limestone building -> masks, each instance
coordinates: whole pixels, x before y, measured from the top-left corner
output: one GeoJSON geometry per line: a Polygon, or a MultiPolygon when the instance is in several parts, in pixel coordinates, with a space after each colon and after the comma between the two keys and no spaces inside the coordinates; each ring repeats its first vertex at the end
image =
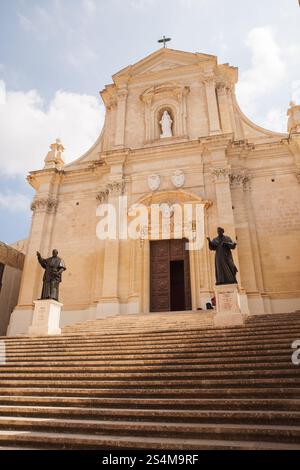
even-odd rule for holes
{"type": "Polygon", "coordinates": [[[127,195],[129,205],[136,203],[165,205],[190,203],[203,205],[205,236],[214,237],[217,226],[223,226],[227,235],[238,241],[235,257],[241,292],[251,314],[290,312],[300,309],[300,107],[292,103],[289,110],[288,133],[282,134],[266,130],[252,123],[241,111],[236,100],[235,88],[238,78],[238,69],[227,64],[218,64],[216,56],[199,53],[192,53],[163,48],[112,76],[114,81],[105,87],[101,94],[106,110],[104,127],[96,143],[85,155],[68,165],[63,162],[63,147],[60,141],[52,144],[43,169],[31,172],[27,180],[37,191],[32,206],[33,214],[18,304],[11,318],[9,335],[27,332],[33,312],[33,301],[40,296],[42,271],[36,260],[36,250],[47,256],[57,247],[67,266],[61,287],[62,325],[122,313],[146,313],[152,311],[191,310],[204,309],[214,292],[214,260],[206,245],[200,250],[186,252],[184,239],[150,240],[146,238],[123,240],[100,240],[95,233],[99,218],[96,213],[99,203],[109,202],[115,205],[120,195],[127,195]],[[166,111],[171,123],[169,136],[163,135],[161,122],[166,111]]]}

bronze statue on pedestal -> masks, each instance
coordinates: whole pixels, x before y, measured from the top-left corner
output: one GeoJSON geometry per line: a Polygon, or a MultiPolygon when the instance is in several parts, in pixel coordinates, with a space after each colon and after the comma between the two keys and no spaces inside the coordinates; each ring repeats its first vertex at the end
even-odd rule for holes
{"type": "Polygon", "coordinates": [[[224,229],[218,226],[218,236],[212,240],[208,236],[207,238],[209,245],[209,249],[212,251],[216,251],[215,260],[216,285],[237,284],[236,275],[238,271],[234,263],[231,251],[235,249],[238,243],[232,241],[230,237],[224,235],[224,229]]]}
{"type": "Polygon", "coordinates": [[[59,293],[59,285],[62,280],[62,274],[66,269],[64,261],[58,256],[58,252],[55,248],[52,252],[52,257],[45,259],[42,258],[41,254],[37,251],[37,256],[39,264],[46,270],[43,277],[43,285],[41,297],[41,300],[48,299],[52,299],[58,301],[59,293]]]}

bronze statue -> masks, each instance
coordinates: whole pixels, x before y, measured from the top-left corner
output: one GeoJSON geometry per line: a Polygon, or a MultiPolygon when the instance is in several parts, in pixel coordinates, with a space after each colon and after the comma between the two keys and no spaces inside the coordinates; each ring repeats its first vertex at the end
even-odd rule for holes
{"type": "Polygon", "coordinates": [[[52,252],[52,257],[45,259],[42,258],[40,253],[37,251],[37,256],[39,264],[46,270],[43,277],[43,285],[41,297],[41,300],[46,299],[53,299],[58,301],[59,291],[59,285],[62,280],[62,274],[66,269],[64,261],[58,257],[58,252],[55,248],[52,252]]]}
{"type": "Polygon", "coordinates": [[[207,238],[209,245],[209,249],[212,251],[216,251],[215,260],[216,285],[237,284],[236,275],[238,271],[234,263],[231,251],[236,248],[237,243],[233,242],[230,237],[224,235],[224,229],[218,226],[218,236],[212,240],[208,237],[207,238]]]}

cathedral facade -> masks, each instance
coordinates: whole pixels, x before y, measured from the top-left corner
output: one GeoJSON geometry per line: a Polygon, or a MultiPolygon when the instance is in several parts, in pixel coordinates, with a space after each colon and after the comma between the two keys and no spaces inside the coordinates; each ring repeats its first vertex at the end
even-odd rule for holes
{"type": "Polygon", "coordinates": [[[292,103],[288,111],[288,132],[284,134],[268,131],[252,123],[241,111],[236,100],[235,88],[238,78],[238,69],[227,64],[219,65],[216,56],[162,48],[132,66],[128,66],[113,76],[113,82],[100,93],[106,108],[105,122],[100,136],[92,148],[78,160],[66,165],[63,160],[63,147],[60,141],[52,144],[43,169],[31,172],[27,180],[37,190],[32,206],[33,213],[18,304],[12,315],[8,331],[10,335],[26,333],[33,315],[33,302],[40,297],[43,272],[36,259],[37,250],[46,258],[56,248],[67,266],[60,289],[60,300],[63,304],[61,324],[65,325],[112,315],[146,313],[156,311],[205,310],[214,295],[214,258],[206,242],[198,249],[186,251],[186,236],[175,237],[173,232],[158,239],[144,234],[126,239],[121,237],[102,239],[97,234],[99,207],[104,204],[118,205],[121,197],[127,196],[128,206],[139,204],[149,207],[154,204],[167,211],[174,205],[188,204],[202,208],[204,235],[213,238],[219,225],[238,244],[233,257],[238,270],[238,282],[244,310],[251,314],[292,312],[300,309],[300,107],[292,103]]]}

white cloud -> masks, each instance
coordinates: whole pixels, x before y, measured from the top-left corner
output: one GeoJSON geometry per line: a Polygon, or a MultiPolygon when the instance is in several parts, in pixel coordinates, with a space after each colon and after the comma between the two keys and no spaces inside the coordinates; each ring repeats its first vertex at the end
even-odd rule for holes
{"type": "Polygon", "coordinates": [[[294,80],[291,85],[291,89],[292,101],[297,102],[295,103],[300,104],[300,80],[294,80]]]}
{"type": "Polygon", "coordinates": [[[19,22],[22,28],[25,32],[34,34],[36,38],[40,40],[44,40],[51,36],[54,32],[54,28],[56,25],[53,17],[48,13],[46,9],[40,6],[35,5],[31,14],[26,13],[18,12],[18,16],[19,22]]]}
{"type": "Polygon", "coordinates": [[[29,211],[30,207],[30,199],[25,195],[21,193],[12,193],[11,191],[7,191],[3,193],[0,192],[0,208],[2,208],[8,210],[12,212],[20,212],[29,211]]]}
{"type": "MultiPolygon", "coordinates": [[[[57,91],[49,106],[45,107],[42,98],[36,90],[25,92],[17,92],[7,90],[5,103],[0,104],[0,140],[1,144],[0,161],[0,170],[9,175],[23,175],[32,170],[42,168],[48,147],[56,138],[60,137],[66,149],[64,155],[65,161],[69,162],[83,154],[95,141],[103,124],[104,108],[94,96],[73,93],[62,91],[57,91]]],[[[2,80],[2,87],[6,86],[2,80]]]]}
{"type": "Polygon", "coordinates": [[[86,64],[90,62],[96,61],[98,59],[98,55],[86,44],[82,43],[79,46],[73,49],[71,47],[70,49],[66,51],[65,56],[69,64],[75,67],[82,67],[86,64]]]}
{"type": "Polygon", "coordinates": [[[286,132],[287,130],[287,113],[282,110],[283,109],[274,108],[267,112],[266,117],[262,123],[262,126],[267,129],[272,129],[273,131],[280,132],[286,132]]]}
{"type": "Polygon", "coordinates": [[[4,105],[6,101],[6,89],[5,82],[2,80],[0,80],[0,105],[4,105]]]}
{"type": "Polygon", "coordinates": [[[97,8],[95,0],[82,0],[82,5],[83,9],[88,16],[90,16],[96,13],[97,8]]]}
{"type": "Polygon", "coordinates": [[[130,3],[133,8],[140,9],[146,8],[153,5],[152,4],[157,0],[131,0],[131,2],[130,3]]]}
{"type": "Polygon", "coordinates": [[[252,63],[251,68],[246,71],[241,75],[237,90],[239,101],[242,107],[247,109],[251,114],[255,109],[257,100],[262,96],[274,92],[280,85],[286,77],[287,73],[287,66],[282,59],[282,52],[274,37],[271,27],[267,26],[252,29],[247,38],[246,45],[250,48],[252,55],[252,63]]]}

